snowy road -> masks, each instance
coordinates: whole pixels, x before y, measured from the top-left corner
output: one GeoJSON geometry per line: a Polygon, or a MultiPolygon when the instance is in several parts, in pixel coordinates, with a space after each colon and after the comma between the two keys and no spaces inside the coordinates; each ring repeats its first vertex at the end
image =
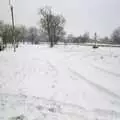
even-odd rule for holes
{"type": "Polygon", "coordinates": [[[120,48],[101,48],[94,50],[90,47],[67,46],[67,47],[62,46],[58,46],[52,49],[48,48],[49,47],[44,45],[42,46],[33,46],[29,45],[25,46],[21,45],[17,50],[18,51],[14,54],[12,50],[7,50],[0,53],[0,92],[1,94],[5,93],[13,95],[16,94],[23,94],[29,96],[34,96],[49,99],[47,100],[59,101],[63,103],[67,103],[80,106],[85,109],[89,111],[93,111],[97,109],[113,111],[120,112],[120,48]]]}

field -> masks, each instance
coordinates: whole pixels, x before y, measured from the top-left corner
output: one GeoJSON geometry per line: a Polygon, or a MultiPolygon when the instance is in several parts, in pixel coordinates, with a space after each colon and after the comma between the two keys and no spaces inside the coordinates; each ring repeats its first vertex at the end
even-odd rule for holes
{"type": "Polygon", "coordinates": [[[70,45],[66,46],[62,45],[58,45],[51,49],[46,45],[20,45],[15,54],[11,48],[10,48],[0,53],[0,120],[13,119],[21,119],[19,120],[27,119],[32,120],[43,119],[47,119],[51,120],[55,119],[64,120],[68,119],[73,120],[120,120],[120,48],[102,47],[93,50],[91,46],[82,46],[70,45]]]}

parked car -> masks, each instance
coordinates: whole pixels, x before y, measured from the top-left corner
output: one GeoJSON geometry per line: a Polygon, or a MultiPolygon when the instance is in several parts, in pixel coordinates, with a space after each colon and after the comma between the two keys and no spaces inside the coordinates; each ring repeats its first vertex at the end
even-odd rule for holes
{"type": "Polygon", "coordinates": [[[93,45],[94,50],[95,49],[99,48],[99,46],[97,45],[93,45]]]}

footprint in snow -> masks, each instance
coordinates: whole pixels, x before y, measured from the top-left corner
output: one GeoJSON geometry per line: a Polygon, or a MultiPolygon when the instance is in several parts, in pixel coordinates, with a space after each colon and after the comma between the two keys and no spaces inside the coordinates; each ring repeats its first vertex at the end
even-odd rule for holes
{"type": "Polygon", "coordinates": [[[52,85],[52,88],[55,88],[55,85],[52,85]]]}

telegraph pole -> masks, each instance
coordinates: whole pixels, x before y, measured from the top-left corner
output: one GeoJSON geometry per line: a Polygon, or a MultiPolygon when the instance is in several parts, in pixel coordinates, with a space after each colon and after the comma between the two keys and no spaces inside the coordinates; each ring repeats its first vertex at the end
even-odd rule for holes
{"type": "Polygon", "coordinates": [[[95,37],[95,46],[97,46],[97,35],[96,31],[94,35],[95,37]]]}
{"type": "Polygon", "coordinates": [[[14,17],[13,8],[14,10],[12,3],[11,5],[11,1],[9,0],[10,9],[11,11],[12,23],[12,34],[13,40],[14,52],[16,52],[16,46],[15,33],[15,28],[14,21],[14,17]]]}

